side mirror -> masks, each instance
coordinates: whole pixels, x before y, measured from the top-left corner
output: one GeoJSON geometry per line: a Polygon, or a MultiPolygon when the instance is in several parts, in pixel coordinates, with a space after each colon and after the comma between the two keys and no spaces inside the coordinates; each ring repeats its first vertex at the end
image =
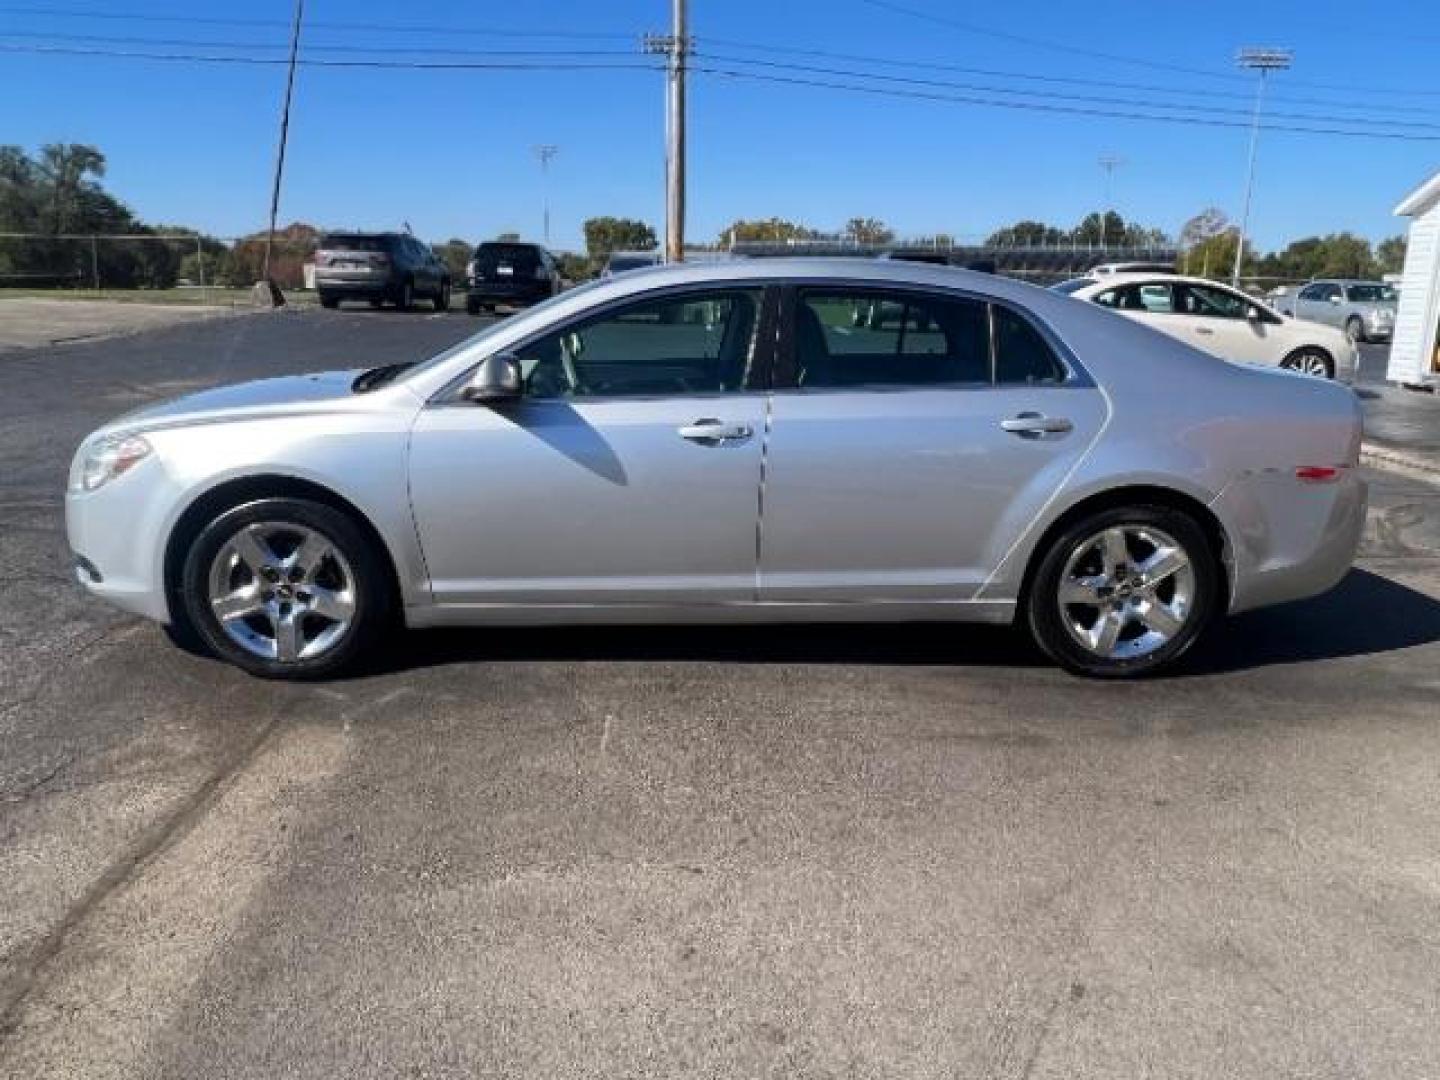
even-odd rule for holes
{"type": "Polygon", "coordinates": [[[1246,306],[1246,319],[1252,321],[1260,321],[1262,318],[1262,313],[1260,309],[1257,305],[1252,304],[1246,306]]]}
{"type": "Polygon", "coordinates": [[[493,354],[482,361],[461,393],[463,400],[484,404],[492,404],[519,399],[523,395],[524,387],[519,359],[511,353],[493,354]]]}

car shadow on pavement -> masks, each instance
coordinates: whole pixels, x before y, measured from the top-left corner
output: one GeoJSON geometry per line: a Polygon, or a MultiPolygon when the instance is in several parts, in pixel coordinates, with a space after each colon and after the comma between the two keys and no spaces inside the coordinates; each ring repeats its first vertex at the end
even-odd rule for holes
{"type": "Polygon", "coordinates": [[[874,624],[813,624],[696,626],[628,626],[538,627],[426,630],[404,634],[389,655],[386,672],[468,662],[594,661],[603,662],[703,662],[749,664],[820,664],[939,665],[1027,667],[1046,665],[1046,660],[1023,632],[1008,627],[942,623],[874,624]]]}
{"type": "Polygon", "coordinates": [[[1368,570],[1354,569],[1334,589],[1318,597],[1235,616],[1215,626],[1183,665],[1185,674],[1209,674],[1283,664],[1377,654],[1440,642],[1440,602],[1418,591],[1368,570]]]}
{"type": "MultiPolygon", "coordinates": [[[[401,634],[379,665],[362,673],[369,676],[461,663],[571,661],[616,662],[704,662],[750,664],[857,664],[1020,668],[1053,667],[1020,628],[942,623],[846,624],[635,627],[631,626],[537,627],[425,630],[401,634]]],[[[1216,674],[1268,666],[1382,653],[1440,641],[1440,601],[1374,573],[1356,569],[1324,596],[1237,616],[1220,622],[1168,678],[1216,674]]]]}

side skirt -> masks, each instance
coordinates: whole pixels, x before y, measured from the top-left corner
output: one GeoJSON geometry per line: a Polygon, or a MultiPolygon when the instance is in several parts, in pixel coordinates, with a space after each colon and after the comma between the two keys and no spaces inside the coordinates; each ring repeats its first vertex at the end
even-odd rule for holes
{"type": "Polygon", "coordinates": [[[601,625],[699,625],[714,624],[847,622],[851,623],[937,621],[1006,624],[1014,622],[1016,607],[1014,600],[918,601],[795,602],[785,601],[661,605],[649,604],[535,604],[531,605],[465,604],[412,606],[405,609],[406,622],[410,627],[562,625],[596,624],[601,625]]]}

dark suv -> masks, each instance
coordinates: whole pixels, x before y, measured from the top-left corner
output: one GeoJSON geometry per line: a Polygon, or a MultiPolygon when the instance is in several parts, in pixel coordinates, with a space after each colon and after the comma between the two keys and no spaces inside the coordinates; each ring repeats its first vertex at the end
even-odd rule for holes
{"type": "Polygon", "coordinates": [[[467,311],[474,316],[485,310],[492,310],[498,305],[525,306],[550,297],[561,291],[561,280],[554,257],[543,246],[532,243],[496,241],[480,243],[468,267],[467,311]]]}
{"type": "Polygon", "coordinates": [[[438,312],[449,308],[451,293],[451,278],[447,268],[426,245],[410,235],[395,233],[333,233],[322,237],[315,258],[315,282],[322,306],[333,309],[344,299],[364,299],[376,308],[387,300],[403,310],[410,308],[418,297],[430,299],[438,312]]]}

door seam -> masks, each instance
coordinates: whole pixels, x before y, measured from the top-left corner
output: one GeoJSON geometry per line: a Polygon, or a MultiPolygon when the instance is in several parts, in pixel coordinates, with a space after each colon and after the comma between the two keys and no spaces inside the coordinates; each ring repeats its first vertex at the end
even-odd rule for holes
{"type": "Polygon", "coordinates": [[[755,529],[754,570],[752,594],[752,602],[759,602],[761,589],[761,562],[763,546],[763,535],[766,485],[773,416],[774,395],[773,389],[765,395],[765,405],[761,440],[755,529]]]}

